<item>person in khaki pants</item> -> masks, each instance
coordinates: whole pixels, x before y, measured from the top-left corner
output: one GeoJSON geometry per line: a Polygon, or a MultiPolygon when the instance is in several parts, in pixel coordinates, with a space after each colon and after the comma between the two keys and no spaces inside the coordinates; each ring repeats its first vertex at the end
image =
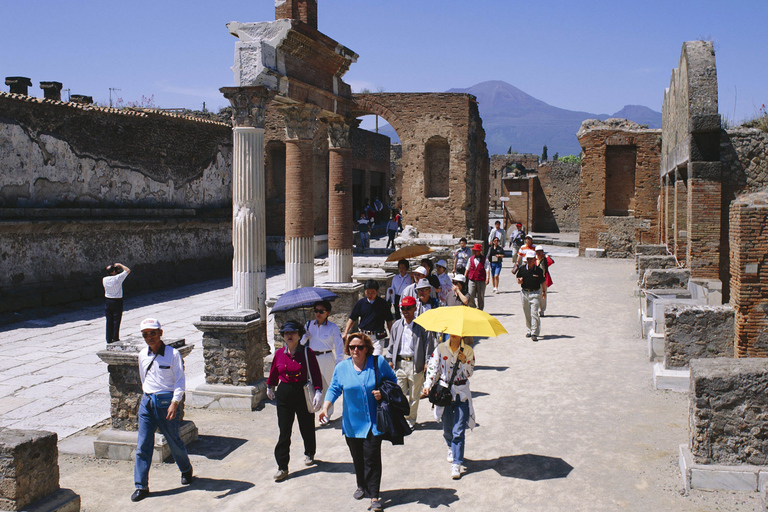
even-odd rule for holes
{"type": "Polygon", "coordinates": [[[416,307],[416,300],[410,296],[404,296],[401,301],[400,305],[402,317],[393,324],[391,330],[391,341],[389,353],[387,357],[390,365],[395,371],[398,384],[409,401],[410,407],[410,414],[405,418],[412,429],[416,423],[420,395],[424,380],[427,357],[433,351],[435,343],[433,334],[414,322],[416,307]]]}

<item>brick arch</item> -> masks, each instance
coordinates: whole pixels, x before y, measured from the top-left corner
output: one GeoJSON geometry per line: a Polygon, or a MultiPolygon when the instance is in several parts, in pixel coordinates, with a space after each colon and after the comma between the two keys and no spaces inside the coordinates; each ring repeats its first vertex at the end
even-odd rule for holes
{"type": "Polygon", "coordinates": [[[406,224],[411,224],[423,233],[438,233],[484,239],[487,229],[488,207],[488,176],[490,165],[484,132],[474,95],[459,93],[363,93],[353,95],[354,107],[350,109],[351,116],[378,115],[389,122],[400,138],[402,151],[402,207],[406,224]],[[428,141],[435,136],[446,140],[450,148],[448,177],[449,189],[447,196],[428,197],[425,180],[426,150],[428,141]]]}

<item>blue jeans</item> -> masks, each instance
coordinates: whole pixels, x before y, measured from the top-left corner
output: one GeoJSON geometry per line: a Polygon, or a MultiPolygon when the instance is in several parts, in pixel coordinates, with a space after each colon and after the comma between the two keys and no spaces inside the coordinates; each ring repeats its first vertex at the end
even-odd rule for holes
{"type": "Polygon", "coordinates": [[[368,232],[362,232],[361,230],[360,235],[361,243],[361,247],[364,248],[368,246],[369,234],[368,232]]]}
{"type": "Polygon", "coordinates": [[[178,416],[172,420],[166,420],[167,409],[156,409],[148,395],[144,394],[140,403],[138,415],[138,437],[134,471],[135,487],[139,489],[148,489],[148,476],[153,454],[155,429],[159,429],[167,441],[173,457],[179,469],[183,473],[192,469],[186,448],[179,434],[179,421],[178,416]]]}
{"type": "Polygon", "coordinates": [[[451,405],[445,407],[442,415],[443,435],[448,447],[451,449],[453,457],[453,464],[462,464],[464,459],[465,433],[469,419],[469,401],[464,401],[454,400],[451,405]]]}

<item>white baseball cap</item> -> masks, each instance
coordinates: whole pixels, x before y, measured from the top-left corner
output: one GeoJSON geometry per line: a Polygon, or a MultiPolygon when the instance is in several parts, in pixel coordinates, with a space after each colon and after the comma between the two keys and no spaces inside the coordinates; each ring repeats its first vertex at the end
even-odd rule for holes
{"type": "Polygon", "coordinates": [[[526,258],[534,258],[535,260],[536,256],[535,251],[529,250],[525,253],[526,258]]]}
{"type": "Polygon", "coordinates": [[[412,271],[423,275],[427,275],[427,271],[425,267],[423,266],[419,266],[412,271]]]}
{"type": "Polygon", "coordinates": [[[422,278],[417,284],[415,288],[417,290],[431,287],[431,285],[427,279],[426,278],[422,278]]]}
{"type": "Polygon", "coordinates": [[[141,322],[140,327],[140,331],[147,330],[161,330],[161,324],[157,319],[153,318],[147,318],[141,322]]]}
{"type": "Polygon", "coordinates": [[[535,251],[539,251],[539,250],[543,251],[544,249],[545,248],[541,245],[537,245],[536,247],[535,245],[535,251]]]}
{"type": "Polygon", "coordinates": [[[462,274],[456,274],[452,277],[452,281],[465,282],[465,276],[462,274]]]}

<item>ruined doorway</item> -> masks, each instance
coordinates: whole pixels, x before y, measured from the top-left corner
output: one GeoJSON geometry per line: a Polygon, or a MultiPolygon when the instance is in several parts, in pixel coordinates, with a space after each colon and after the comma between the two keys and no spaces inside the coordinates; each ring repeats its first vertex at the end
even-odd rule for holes
{"type": "Polygon", "coordinates": [[[635,187],[635,175],[637,155],[637,148],[633,145],[620,146],[606,146],[606,166],[605,216],[629,216],[634,215],[635,187]]]}

